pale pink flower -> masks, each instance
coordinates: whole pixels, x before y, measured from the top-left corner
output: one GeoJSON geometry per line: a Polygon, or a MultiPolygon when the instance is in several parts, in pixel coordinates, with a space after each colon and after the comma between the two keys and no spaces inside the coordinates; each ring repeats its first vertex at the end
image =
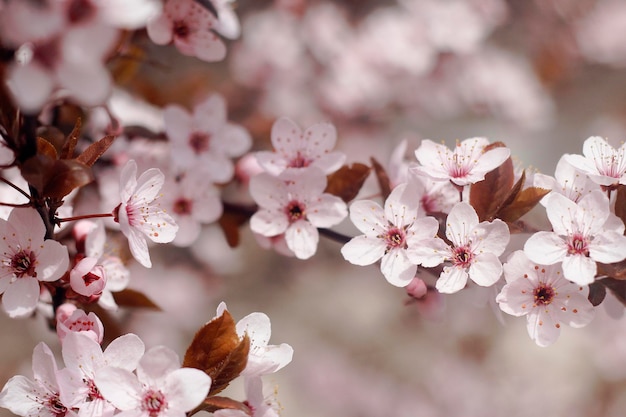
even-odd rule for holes
{"type": "Polygon", "coordinates": [[[411,282],[415,275],[419,261],[411,256],[410,249],[423,244],[424,240],[431,239],[436,236],[439,226],[438,221],[432,217],[418,217],[419,198],[414,189],[405,184],[401,184],[394,189],[385,202],[384,210],[378,203],[368,200],[355,201],[350,207],[350,220],[364,234],[353,238],[341,248],[341,252],[344,258],[349,262],[356,265],[370,265],[382,259],[380,268],[386,280],[393,285],[400,287],[405,287],[411,282]]]}
{"type": "Polygon", "coordinates": [[[193,368],[180,368],[180,360],[175,352],[165,346],[157,346],[147,351],[140,360],[135,375],[128,370],[110,366],[100,368],[95,375],[95,384],[102,396],[122,412],[116,414],[121,417],[184,417],[186,412],[193,410],[207,397],[211,384],[211,378],[203,371],[193,368]]]}
{"type": "Polygon", "coordinates": [[[455,204],[449,214],[446,221],[446,236],[452,245],[446,244],[441,238],[437,237],[425,241],[419,246],[410,248],[411,255],[426,267],[433,267],[445,261],[449,261],[453,264],[445,266],[436,284],[437,291],[444,293],[454,293],[464,288],[469,278],[477,284],[483,286],[490,286],[496,283],[502,274],[502,266],[499,257],[505,250],[510,238],[510,233],[507,224],[499,219],[489,222],[480,222],[474,208],[465,202],[455,204]]]}
{"type": "Polygon", "coordinates": [[[618,262],[626,258],[626,238],[624,234],[624,224],[611,215],[608,198],[602,191],[597,190],[585,195],[577,204],[561,194],[554,193],[547,198],[546,211],[553,228],[553,232],[541,231],[534,234],[525,242],[524,251],[533,262],[550,265],[563,261],[564,277],[580,285],[585,285],[594,282],[597,269],[596,262],[609,263],[618,262]]]}
{"type": "Polygon", "coordinates": [[[252,231],[269,237],[284,234],[287,245],[299,259],[308,259],[316,252],[319,236],[318,228],[326,228],[339,224],[347,215],[347,206],[339,197],[324,193],[327,183],[325,175],[318,168],[310,167],[305,170],[286,171],[282,174],[276,177],[266,173],[262,173],[252,178],[250,182],[250,193],[259,206],[259,210],[250,218],[250,224],[252,231]]]}
{"type": "Polygon", "coordinates": [[[197,240],[202,229],[202,224],[208,224],[216,221],[222,215],[223,209],[219,190],[199,171],[194,170],[183,174],[178,180],[166,180],[163,191],[164,195],[161,203],[163,208],[173,217],[179,227],[176,237],[172,242],[174,245],[183,247],[189,246],[197,240]]]}
{"type": "Polygon", "coordinates": [[[159,169],[153,168],[146,171],[137,179],[137,166],[134,160],[130,160],[122,170],[120,182],[120,192],[121,204],[114,210],[115,218],[119,221],[121,231],[128,239],[131,252],[134,258],[144,266],[149,268],[152,264],[150,258],[147,245],[146,237],[155,242],[162,243],[171,242],[175,237],[178,227],[173,219],[162,209],[157,201],[159,192],[164,183],[164,175],[159,169]]]}
{"type": "Polygon", "coordinates": [[[101,265],[97,265],[99,259],[91,257],[85,257],[77,262],[70,272],[70,286],[72,290],[81,295],[88,297],[95,297],[99,296],[105,287],[106,283],[106,278],[104,269],[101,265]]]}
{"type": "Polygon", "coordinates": [[[34,380],[29,379],[21,375],[14,376],[7,382],[0,393],[0,407],[6,408],[18,416],[27,417],[39,416],[44,417],[75,417],[76,413],[61,402],[59,395],[59,385],[57,379],[57,365],[53,354],[48,346],[41,341],[34,349],[32,359],[32,365],[34,380]]]}
{"type": "Polygon", "coordinates": [[[102,343],[104,332],[104,328],[102,323],[98,316],[93,312],[88,313],[78,308],[73,304],[65,303],[58,307],[56,313],[56,332],[62,344],[68,333],[75,332],[81,333],[85,335],[98,343],[102,343]]]}
{"type": "Polygon", "coordinates": [[[103,352],[102,347],[95,341],[83,333],[73,332],[66,336],[62,346],[62,353],[66,368],[59,371],[58,376],[60,391],[60,399],[67,407],[78,408],[78,417],[112,417],[116,410],[115,406],[106,400],[97,388],[94,380],[98,370],[108,366],[129,372],[135,370],[144,352],[144,345],[137,335],[127,334],[119,337],[112,341],[103,352]]]}
{"type": "Polygon", "coordinates": [[[219,24],[217,19],[211,12],[194,0],[166,0],[162,14],[148,21],[147,29],[150,39],[157,44],[162,45],[173,43],[182,54],[196,57],[202,60],[210,62],[223,60],[226,54],[226,48],[222,40],[212,31],[218,27],[223,30],[224,26],[219,24]]]}
{"type": "Polygon", "coordinates": [[[228,409],[224,409],[213,412],[214,417],[280,417],[280,409],[279,405],[274,398],[266,397],[263,393],[263,384],[260,377],[246,377],[245,379],[244,386],[246,398],[245,403],[249,408],[252,414],[250,415],[240,410],[228,409]]]}
{"type": "Polygon", "coordinates": [[[220,183],[230,181],[234,174],[234,166],[231,158],[243,155],[252,146],[252,140],[246,128],[227,122],[226,102],[223,97],[217,94],[213,94],[194,107],[193,115],[178,105],[169,105],[164,109],[165,129],[171,144],[172,159],[176,169],[183,171],[199,170],[207,174],[211,181],[220,183]]]}
{"type": "Polygon", "coordinates": [[[593,307],[587,299],[588,288],[571,283],[561,275],[561,268],[557,265],[547,266],[535,264],[527,258],[523,251],[515,251],[503,266],[505,278],[507,283],[498,295],[496,300],[503,311],[514,316],[527,316],[527,329],[531,339],[541,346],[547,346],[555,342],[560,333],[560,328],[562,323],[578,328],[587,325],[593,318],[593,307]]]}
{"type": "Polygon", "coordinates": [[[436,143],[427,139],[423,140],[420,146],[414,153],[421,165],[410,169],[414,172],[438,180],[449,180],[458,186],[463,186],[475,183],[484,179],[486,174],[499,166],[510,156],[509,148],[498,147],[485,152],[484,148],[490,143],[486,138],[475,137],[459,142],[452,151],[444,145],[436,143]]]}
{"type": "Polygon", "coordinates": [[[314,166],[320,169],[327,175],[339,169],[345,160],[345,154],[338,152],[333,152],[337,137],[336,129],[331,123],[323,122],[312,125],[303,132],[294,122],[287,118],[282,117],[273,124],[271,134],[271,140],[274,148],[274,152],[264,151],[257,152],[256,156],[259,163],[266,171],[273,175],[277,175],[288,168],[302,168],[310,166],[314,166]]]}
{"type": "MultiPolygon", "coordinates": [[[[556,167],[554,178],[540,173],[535,173],[533,179],[533,186],[550,190],[557,193],[562,194],[571,200],[577,202],[583,197],[592,191],[599,189],[599,185],[590,180],[588,177],[577,170],[568,162],[564,155],[559,160],[556,167]]],[[[547,196],[539,202],[545,206],[548,199],[547,196]]]]}
{"type": "Polygon", "coordinates": [[[40,282],[50,282],[58,280],[68,270],[69,260],[67,247],[54,240],[44,240],[46,230],[43,221],[35,209],[27,208],[17,208],[12,211],[7,220],[0,219],[0,294],[3,293],[2,304],[5,311],[12,317],[23,317],[33,312],[36,308],[40,293],[40,282]]]}
{"type": "Polygon", "coordinates": [[[604,139],[597,136],[587,138],[583,145],[583,156],[572,154],[565,155],[564,158],[573,166],[587,175],[594,182],[603,186],[613,186],[619,184],[626,184],[626,143],[615,149],[604,139]]]}

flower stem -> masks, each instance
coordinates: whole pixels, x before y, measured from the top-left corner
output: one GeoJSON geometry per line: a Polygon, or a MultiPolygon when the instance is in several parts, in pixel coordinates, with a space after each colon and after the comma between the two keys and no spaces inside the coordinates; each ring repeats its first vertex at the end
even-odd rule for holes
{"type": "Polygon", "coordinates": [[[57,218],[56,221],[58,223],[81,220],[83,219],[98,218],[114,217],[112,213],[102,213],[100,214],[92,214],[76,216],[72,217],[62,218],[57,218]]]}

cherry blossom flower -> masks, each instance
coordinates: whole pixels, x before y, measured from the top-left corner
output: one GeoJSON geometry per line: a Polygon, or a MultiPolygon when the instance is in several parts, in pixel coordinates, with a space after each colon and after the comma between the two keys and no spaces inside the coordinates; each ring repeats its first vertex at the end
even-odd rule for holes
{"type": "Polygon", "coordinates": [[[104,269],[101,265],[97,265],[99,259],[91,257],[85,257],[78,261],[70,272],[70,286],[72,290],[81,295],[88,297],[93,297],[94,300],[101,294],[106,284],[106,279],[104,269]]]}
{"type": "Polygon", "coordinates": [[[29,379],[21,375],[14,376],[6,383],[0,394],[0,407],[6,408],[16,415],[24,417],[38,416],[57,417],[75,417],[76,413],[61,402],[59,395],[59,385],[57,379],[57,365],[53,354],[50,349],[45,343],[41,342],[34,348],[32,359],[32,365],[34,380],[29,379]]]}
{"type": "Polygon", "coordinates": [[[155,242],[162,243],[171,242],[175,237],[178,227],[173,219],[162,209],[157,201],[159,192],[164,183],[164,175],[159,169],[151,168],[143,173],[137,178],[137,166],[134,160],[130,160],[123,168],[120,181],[120,197],[122,202],[114,211],[115,219],[119,222],[122,233],[128,238],[130,250],[134,258],[145,267],[151,267],[151,262],[147,246],[146,237],[155,242]]]}
{"type": "Polygon", "coordinates": [[[136,375],[125,369],[108,366],[99,369],[95,376],[95,384],[102,396],[117,408],[122,411],[116,415],[122,417],[182,417],[197,406],[207,397],[211,384],[211,379],[207,374],[200,370],[192,368],[180,368],[180,361],[175,352],[165,346],[157,346],[147,351],[140,360],[137,368],[136,375]]]}
{"type": "Polygon", "coordinates": [[[565,155],[564,158],[573,166],[589,176],[592,181],[603,186],[614,186],[618,184],[626,184],[626,144],[622,144],[619,148],[615,149],[604,139],[597,136],[587,138],[583,145],[583,156],[571,154],[565,155]]]}
{"type": "Polygon", "coordinates": [[[119,337],[112,341],[104,351],[98,343],[83,333],[73,332],[66,336],[62,346],[62,353],[66,368],[59,371],[58,376],[60,388],[60,399],[68,408],[78,408],[78,417],[111,417],[116,410],[115,406],[106,400],[96,386],[94,379],[98,371],[108,366],[128,372],[135,370],[144,352],[144,345],[137,335],[127,334],[119,337]]]}
{"type": "Polygon", "coordinates": [[[350,220],[364,234],[353,238],[341,248],[341,252],[344,258],[349,262],[356,265],[370,265],[382,258],[380,270],[390,284],[400,287],[405,287],[412,281],[417,270],[418,261],[410,255],[410,249],[436,236],[439,226],[438,221],[432,217],[417,218],[419,199],[414,189],[405,184],[401,184],[394,189],[385,202],[384,210],[378,203],[368,200],[355,201],[350,207],[350,220]]]}
{"type": "Polygon", "coordinates": [[[498,147],[485,152],[485,147],[490,143],[486,138],[475,137],[458,142],[453,151],[443,145],[427,139],[423,140],[420,146],[414,153],[421,165],[410,169],[415,173],[439,180],[449,180],[458,186],[463,186],[483,180],[486,174],[501,165],[510,155],[510,149],[502,147],[498,147]]]}
{"type": "Polygon", "coordinates": [[[332,173],[340,168],[345,159],[345,155],[339,152],[332,152],[336,142],[337,133],[333,124],[324,122],[312,125],[303,132],[294,122],[287,118],[281,117],[272,125],[271,140],[274,148],[273,152],[263,151],[257,152],[256,156],[259,163],[265,170],[273,175],[277,175],[288,168],[302,168],[310,166],[314,166],[320,169],[326,174],[332,173]]]}
{"type": "MultiPolygon", "coordinates": [[[[571,200],[577,202],[584,196],[594,190],[600,189],[598,185],[589,179],[586,175],[582,174],[571,165],[567,160],[565,156],[561,156],[555,170],[555,176],[553,177],[538,173],[535,174],[533,180],[533,186],[551,190],[554,192],[562,194],[571,200]]],[[[539,202],[545,206],[548,199],[544,198],[539,202]]]]}
{"type": "Polygon", "coordinates": [[[562,323],[578,328],[586,325],[593,319],[593,307],[587,298],[588,287],[574,284],[564,278],[558,265],[547,266],[535,264],[527,258],[523,251],[515,251],[503,266],[506,284],[496,298],[502,311],[515,316],[527,316],[527,329],[531,339],[541,346],[547,346],[555,342],[559,335],[562,323]]]}
{"type": "Polygon", "coordinates": [[[452,265],[445,266],[436,284],[437,291],[444,293],[454,293],[464,288],[469,278],[477,284],[483,286],[490,286],[496,283],[502,274],[502,265],[498,258],[505,250],[510,238],[508,226],[501,219],[496,219],[492,222],[479,222],[478,216],[471,205],[462,202],[456,204],[449,213],[446,222],[446,236],[451,243],[450,247],[439,237],[426,240],[420,246],[410,248],[410,255],[426,267],[433,267],[445,261],[451,261],[452,265]]]}
{"type": "Polygon", "coordinates": [[[102,343],[104,335],[104,328],[102,322],[94,312],[87,313],[80,309],[78,309],[74,304],[66,303],[58,307],[56,313],[56,332],[62,344],[68,333],[75,332],[81,333],[85,335],[98,343],[102,343]]]}
{"type": "Polygon", "coordinates": [[[177,234],[172,243],[177,246],[189,246],[197,240],[201,231],[201,224],[206,224],[214,222],[222,215],[223,209],[219,191],[212,183],[207,181],[202,172],[193,170],[186,173],[177,181],[172,180],[166,181],[164,186],[162,204],[164,208],[174,219],[179,227],[177,234]]]}
{"type": "Polygon", "coordinates": [[[192,115],[181,107],[176,105],[167,106],[164,111],[165,129],[171,144],[172,157],[175,168],[184,172],[199,170],[207,174],[212,181],[220,183],[230,181],[234,174],[234,166],[230,158],[241,156],[251,147],[252,141],[248,132],[243,127],[227,122],[225,99],[215,93],[196,106],[192,115]]]}
{"type": "Polygon", "coordinates": [[[184,55],[193,56],[205,61],[211,62],[223,60],[227,52],[223,41],[211,30],[218,27],[223,30],[225,23],[219,24],[217,19],[211,12],[194,0],[166,0],[162,14],[150,20],[147,26],[148,34],[151,40],[157,44],[164,45],[173,42],[177,49],[184,55]]]}
{"type": "Polygon", "coordinates": [[[46,233],[44,223],[36,210],[29,208],[15,208],[6,220],[0,219],[0,294],[3,293],[2,304],[5,311],[12,317],[23,317],[33,312],[36,308],[40,293],[40,286],[39,281],[46,282],[56,281],[64,275],[69,265],[68,248],[53,240],[43,240],[46,233]]]}
{"type": "Polygon", "coordinates": [[[212,414],[216,417],[280,417],[279,406],[274,399],[264,396],[263,391],[263,384],[260,377],[245,377],[244,387],[246,396],[244,403],[251,411],[251,415],[248,414],[240,410],[230,409],[224,409],[216,411],[212,414]]]}
{"type": "Polygon", "coordinates": [[[252,231],[269,237],[285,233],[285,239],[288,247],[299,259],[308,259],[316,252],[319,236],[318,228],[331,227],[341,222],[347,215],[347,208],[344,202],[338,197],[324,193],[327,184],[325,175],[318,169],[313,166],[305,170],[287,171],[276,177],[266,173],[262,173],[252,178],[250,182],[250,193],[259,206],[259,210],[250,218],[250,224],[252,231]]]}
{"type": "Polygon", "coordinates": [[[541,231],[534,234],[527,240],[524,246],[524,251],[530,260],[537,263],[551,265],[562,261],[564,277],[580,285],[585,285],[593,282],[597,271],[596,262],[609,263],[618,262],[626,258],[626,238],[624,234],[624,224],[620,221],[616,221],[610,212],[608,199],[601,190],[596,190],[586,195],[577,204],[561,194],[552,193],[547,200],[546,211],[553,228],[553,232],[541,231]]]}

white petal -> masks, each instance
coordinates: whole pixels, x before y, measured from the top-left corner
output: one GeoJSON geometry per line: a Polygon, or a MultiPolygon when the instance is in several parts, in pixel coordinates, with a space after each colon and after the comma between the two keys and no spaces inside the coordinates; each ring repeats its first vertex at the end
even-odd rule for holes
{"type": "Polygon", "coordinates": [[[299,126],[291,120],[285,117],[281,117],[274,122],[271,132],[271,141],[275,150],[282,154],[285,154],[290,156],[296,152],[301,146],[301,138],[302,132],[299,126]]]}
{"type": "Polygon", "coordinates": [[[2,297],[2,302],[4,310],[13,318],[24,317],[32,313],[36,308],[40,293],[40,287],[37,279],[31,277],[23,276],[25,277],[19,278],[8,286],[2,297]]]}
{"type": "Polygon", "coordinates": [[[137,368],[137,376],[140,381],[152,386],[161,386],[167,374],[175,370],[180,368],[180,360],[177,354],[172,350],[164,346],[156,346],[146,352],[141,359],[137,368]]]}
{"type": "Polygon", "coordinates": [[[510,234],[509,229],[506,223],[499,219],[496,219],[492,222],[482,222],[473,230],[471,236],[474,243],[473,248],[474,252],[488,252],[500,256],[505,251],[510,239],[510,234]]]}
{"type": "Polygon", "coordinates": [[[461,246],[465,245],[468,239],[470,231],[474,230],[479,223],[478,217],[473,207],[467,203],[463,202],[459,202],[453,207],[448,216],[446,222],[446,235],[449,240],[453,242],[455,246],[461,246]]]}
{"type": "Polygon", "coordinates": [[[143,386],[137,379],[137,377],[129,371],[124,369],[107,366],[98,370],[95,376],[94,381],[98,389],[104,398],[121,410],[133,410],[139,408],[141,401],[143,386]]]}
{"type": "Polygon", "coordinates": [[[192,410],[202,402],[206,397],[211,386],[211,378],[204,372],[200,370],[192,368],[184,368],[175,370],[167,375],[164,387],[164,392],[169,407],[186,412],[192,410]]]}
{"type": "Polygon", "coordinates": [[[384,255],[386,248],[386,244],[382,239],[361,235],[352,239],[341,248],[341,252],[345,260],[355,265],[363,266],[372,264],[379,260],[384,255]]]}
{"type": "Polygon", "coordinates": [[[557,340],[560,333],[560,329],[553,320],[551,316],[542,309],[538,309],[533,311],[527,315],[527,330],[532,340],[539,346],[544,347],[551,345],[557,340]]]}
{"type": "Polygon", "coordinates": [[[626,238],[623,234],[613,231],[607,231],[597,236],[589,243],[589,251],[590,257],[596,261],[604,263],[613,263],[623,261],[626,257],[626,238]]]}
{"type": "Polygon", "coordinates": [[[299,220],[288,227],[285,233],[285,238],[287,245],[294,253],[297,258],[302,259],[307,259],[313,256],[316,252],[319,239],[319,234],[317,229],[307,221],[303,220],[299,220]]]}
{"type": "Polygon", "coordinates": [[[596,274],[597,269],[596,262],[592,259],[583,255],[569,255],[564,258],[562,266],[564,275],[565,278],[580,285],[586,285],[592,283],[596,274]]]}
{"type": "Polygon", "coordinates": [[[449,294],[457,292],[464,288],[467,282],[468,276],[467,272],[463,268],[451,267],[445,267],[439,278],[436,283],[436,289],[441,293],[447,293],[449,294]]]}
{"type": "Polygon", "coordinates": [[[278,235],[284,233],[289,225],[289,223],[286,216],[280,212],[267,210],[260,210],[253,215],[250,220],[250,226],[252,231],[268,237],[278,235]]]}
{"type": "Polygon", "coordinates": [[[45,240],[40,251],[37,255],[37,265],[35,269],[37,273],[37,278],[41,281],[56,281],[67,272],[69,265],[69,257],[67,247],[56,241],[52,240],[45,240]]]}
{"type": "Polygon", "coordinates": [[[351,204],[350,209],[350,219],[357,229],[366,235],[366,236],[375,237],[385,234],[387,229],[387,222],[382,208],[377,202],[366,200],[360,200],[351,204]]]}
{"type": "Polygon", "coordinates": [[[188,142],[191,133],[192,117],[185,109],[177,105],[169,105],[163,110],[163,115],[165,123],[165,129],[168,137],[174,145],[178,145],[187,148],[189,147],[188,142]]]}
{"type": "Polygon", "coordinates": [[[516,316],[521,316],[530,313],[534,301],[533,296],[533,287],[528,279],[517,279],[505,285],[496,298],[496,302],[498,303],[501,310],[508,314],[516,316]]]}
{"type": "Polygon", "coordinates": [[[449,247],[442,239],[438,237],[421,240],[416,244],[411,243],[407,250],[407,254],[413,263],[422,265],[425,267],[434,267],[444,262],[448,255],[449,247]]]}
{"type": "Polygon", "coordinates": [[[12,94],[15,98],[22,111],[26,113],[33,113],[39,110],[46,102],[54,89],[54,81],[51,73],[33,62],[26,65],[14,65],[10,67],[7,82],[9,88],[12,94]]]}
{"type": "Polygon", "coordinates": [[[551,232],[542,231],[534,234],[527,240],[524,246],[524,252],[531,261],[546,265],[551,265],[564,259],[567,253],[567,245],[565,241],[555,233],[551,232]]]}
{"type": "MultiPolygon", "coordinates": [[[[131,159],[126,163],[121,172],[120,177],[120,197],[122,202],[125,203],[129,200],[135,191],[137,184],[136,173],[137,175],[137,165],[135,161],[131,159]]],[[[120,208],[120,215],[122,211],[120,208]]]]}
{"type": "Polygon", "coordinates": [[[385,255],[382,257],[381,270],[387,281],[391,284],[398,287],[404,287],[408,285],[415,276],[418,267],[410,261],[405,250],[396,248],[391,250],[385,255]]]}
{"type": "Polygon", "coordinates": [[[308,205],[306,211],[307,217],[311,223],[317,227],[325,228],[334,226],[340,223],[348,214],[347,206],[342,199],[336,196],[328,194],[323,194],[313,203],[308,205]]]}
{"type": "Polygon", "coordinates": [[[6,408],[18,416],[33,416],[38,415],[42,406],[40,402],[44,399],[38,399],[37,394],[41,389],[36,383],[21,375],[17,375],[9,379],[0,393],[0,407],[6,408]]]}
{"type": "Polygon", "coordinates": [[[277,178],[265,173],[262,173],[251,178],[249,190],[252,197],[260,207],[271,209],[281,209],[288,203],[284,182],[277,178]]]}
{"type": "Polygon", "coordinates": [[[150,38],[155,44],[159,45],[163,45],[167,44],[171,42],[173,38],[173,22],[164,14],[159,16],[148,21],[146,29],[150,38]]]}
{"type": "Polygon", "coordinates": [[[104,358],[109,366],[113,366],[131,371],[135,370],[145,350],[144,344],[137,335],[130,333],[121,336],[112,341],[108,346],[104,352],[104,358]]]}
{"type": "Polygon", "coordinates": [[[476,261],[469,267],[469,276],[476,284],[483,286],[490,286],[496,283],[499,279],[502,273],[502,266],[497,256],[492,253],[483,253],[476,256],[476,261]]]}
{"type": "Polygon", "coordinates": [[[249,355],[248,362],[242,374],[244,376],[248,377],[265,375],[276,372],[281,369],[292,361],[293,353],[293,349],[289,344],[284,343],[280,345],[272,345],[265,348],[261,356],[253,355],[249,355]]]}

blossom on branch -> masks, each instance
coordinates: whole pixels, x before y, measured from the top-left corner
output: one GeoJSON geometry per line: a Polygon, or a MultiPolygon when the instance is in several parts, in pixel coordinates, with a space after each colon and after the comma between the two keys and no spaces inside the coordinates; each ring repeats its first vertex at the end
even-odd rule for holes
{"type": "Polygon", "coordinates": [[[341,252],[344,258],[349,262],[356,265],[370,265],[382,258],[380,270],[390,284],[400,287],[406,287],[414,278],[419,260],[411,255],[411,248],[422,245],[424,241],[435,237],[439,226],[438,221],[432,217],[417,217],[420,200],[414,189],[405,184],[401,184],[394,189],[385,202],[384,210],[377,202],[367,200],[357,201],[350,206],[350,218],[352,222],[363,234],[352,239],[342,247],[341,252]]]}
{"type": "Polygon", "coordinates": [[[164,183],[164,175],[159,169],[151,168],[143,173],[137,178],[137,166],[134,160],[130,160],[123,168],[120,181],[120,193],[121,203],[114,210],[115,219],[119,222],[122,233],[128,238],[130,250],[134,258],[144,266],[149,268],[152,264],[150,258],[147,245],[146,237],[155,242],[162,243],[171,242],[175,237],[178,227],[172,217],[163,210],[157,201],[159,197],[159,192],[164,183]]]}
{"type": "Polygon", "coordinates": [[[319,169],[312,167],[305,170],[287,171],[276,177],[266,173],[262,173],[252,178],[250,182],[250,193],[259,206],[259,210],[250,218],[250,224],[252,231],[268,237],[279,235],[285,232],[285,240],[289,248],[299,259],[308,259],[316,253],[319,236],[318,228],[325,228],[334,226],[341,222],[347,215],[347,206],[339,197],[324,193],[327,183],[326,177],[319,169]]]}
{"type": "Polygon", "coordinates": [[[46,232],[45,226],[37,211],[31,208],[14,208],[9,216],[8,220],[0,219],[0,294],[2,294],[2,304],[5,311],[12,317],[25,317],[35,310],[40,294],[40,282],[52,282],[61,278],[67,271],[69,265],[68,248],[53,239],[44,240],[46,232]]]}
{"type": "Polygon", "coordinates": [[[588,324],[593,318],[593,307],[587,298],[588,288],[570,282],[561,275],[561,268],[557,265],[548,266],[538,265],[529,260],[523,251],[515,251],[503,266],[506,284],[495,299],[503,311],[514,316],[527,316],[527,329],[531,339],[541,346],[547,346],[555,342],[560,333],[561,322],[574,327],[582,327],[588,324]]]}
{"type": "Polygon", "coordinates": [[[618,184],[626,184],[626,144],[622,144],[618,149],[613,148],[606,140],[597,136],[587,138],[583,145],[583,155],[568,154],[564,156],[565,160],[582,172],[589,176],[592,181],[603,186],[614,186],[618,184]]]}

